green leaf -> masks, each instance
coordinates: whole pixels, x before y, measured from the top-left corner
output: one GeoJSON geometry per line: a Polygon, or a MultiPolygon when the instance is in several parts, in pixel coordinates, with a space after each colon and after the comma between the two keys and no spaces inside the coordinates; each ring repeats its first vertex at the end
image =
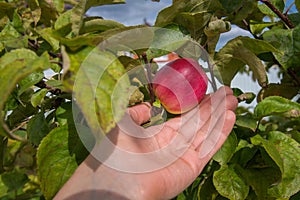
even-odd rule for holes
{"type": "Polygon", "coordinates": [[[64,0],[53,0],[53,4],[54,4],[56,10],[60,13],[62,13],[64,10],[64,0]]]}
{"type": "Polygon", "coordinates": [[[45,24],[43,25],[50,26],[51,26],[53,22],[55,22],[58,16],[58,13],[55,6],[53,1],[41,0],[39,0],[38,3],[39,6],[41,10],[41,14],[40,21],[45,24]]]}
{"type": "Polygon", "coordinates": [[[93,132],[100,135],[108,132],[115,127],[117,121],[119,121],[123,115],[127,106],[129,98],[129,82],[128,77],[125,73],[125,69],[118,59],[112,54],[108,52],[99,50],[95,48],[84,61],[78,71],[74,87],[74,92],[76,101],[89,125],[93,132]]]}
{"type": "Polygon", "coordinates": [[[27,47],[27,39],[29,39],[25,36],[22,36],[12,25],[11,23],[7,23],[3,30],[0,33],[0,42],[3,46],[9,50],[12,49],[27,47]]]}
{"type": "Polygon", "coordinates": [[[13,171],[4,173],[1,175],[1,179],[4,184],[8,189],[8,191],[14,191],[24,186],[24,185],[28,180],[28,179],[27,175],[23,173],[16,170],[13,171]]]}
{"type": "Polygon", "coordinates": [[[48,125],[43,112],[40,112],[33,117],[32,117],[28,123],[27,131],[29,139],[29,141],[35,145],[39,145],[42,139],[48,134],[50,130],[49,125],[48,125]]]}
{"type": "Polygon", "coordinates": [[[230,135],[228,137],[225,142],[222,146],[214,156],[213,159],[218,162],[221,164],[219,165],[224,165],[229,162],[235,152],[236,149],[238,144],[238,140],[236,135],[234,131],[232,131],[230,135]]]}
{"type": "Polygon", "coordinates": [[[12,24],[15,29],[20,33],[24,32],[24,30],[22,18],[19,14],[17,10],[14,11],[14,12],[12,24]]]}
{"type": "Polygon", "coordinates": [[[93,19],[85,22],[80,30],[79,35],[92,32],[102,32],[111,29],[117,28],[121,28],[125,27],[124,25],[118,22],[111,20],[97,19],[93,19]]]}
{"type": "Polygon", "coordinates": [[[179,0],[174,2],[171,6],[164,9],[160,11],[156,19],[155,26],[163,27],[169,24],[174,23],[186,28],[191,34],[192,38],[197,40],[203,36],[203,32],[202,32],[204,28],[209,22],[213,12],[221,7],[220,3],[215,0],[200,0],[202,1],[196,0],[179,0]]]}
{"type": "Polygon", "coordinates": [[[74,82],[76,77],[75,75],[79,69],[83,61],[87,58],[89,54],[94,48],[92,47],[85,47],[87,48],[82,48],[82,49],[76,52],[70,52],[68,53],[65,48],[62,48],[63,63],[64,67],[63,81],[63,85],[70,91],[74,90],[73,89],[74,82]]]}
{"type": "Polygon", "coordinates": [[[123,0],[80,0],[72,10],[72,31],[75,36],[79,35],[79,33],[83,25],[83,20],[85,12],[90,8],[95,6],[99,6],[109,4],[116,4],[125,3],[125,1],[123,0]]]}
{"type": "Polygon", "coordinates": [[[259,92],[257,96],[257,101],[259,102],[261,101],[265,98],[269,96],[280,96],[289,99],[291,99],[298,94],[298,87],[293,85],[294,84],[286,83],[278,84],[274,83],[270,83],[266,88],[262,88],[259,92]]]}
{"type": "Polygon", "coordinates": [[[279,168],[282,174],[284,171],[283,160],[275,146],[275,145],[267,140],[263,139],[260,135],[255,135],[255,136],[251,138],[251,142],[255,145],[258,145],[263,147],[267,153],[269,155],[279,168]]]}
{"type": "MultiPolygon", "coordinates": [[[[5,103],[11,92],[15,87],[18,82],[23,78],[36,71],[46,69],[49,65],[49,58],[46,53],[39,57],[32,51],[25,49],[18,49],[5,54],[5,55],[0,58],[0,78],[2,82],[2,90],[0,90],[0,110],[3,110],[5,103]]],[[[1,113],[0,117],[1,129],[4,124],[2,113],[1,113]]],[[[3,133],[7,131],[1,131],[3,133]]]]}
{"type": "Polygon", "coordinates": [[[295,0],[295,4],[298,11],[300,11],[300,0],[295,0]]]}
{"type": "Polygon", "coordinates": [[[34,93],[31,98],[31,103],[33,107],[36,107],[41,104],[45,96],[48,92],[48,89],[44,88],[42,89],[41,89],[34,93]]]}
{"type": "Polygon", "coordinates": [[[72,10],[68,10],[60,15],[55,22],[54,26],[54,30],[55,28],[57,34],[62,37],[65,36],[71,32],[72,16],[72,10]]]}
{"type": "Polygon", "coordinates": [[[8,189],[8,187],[4,184],[2,180],[1,175],[0,176],[0,198],[1,198],[7,195],[8,189]]]}
{"type": "Polygon", "coordinates": [[[67,126],[62,126],[54,129],[44,138],[40,144],[37,154],[38,175],[40,183],[41,188],[46,199],[52,199],[53,197],[64,184],[70,177],[74,172],[78,165],[76,161],[76,156],[73,150],[83,148],[78,137],[75,129],[67,126]],[[69,145],[71,141],[73,145],[69,145]]]}
{"type": "Polygon", "coordinates": [[[264,29],[274,25],[277,23],[273,22],[266,22],[256,21],[250,20],[250,29],[253,34],[261,34],[264,29]]]}
{"type": "MultiPolygon", "coordinates": [[[[205,200],[209,200],[213,199],[217,196],[219,195],[215,188],[213,184],[213,176],[207,176],[205,182],[199,185],[198,190],[198,199],[205,200]]],[[[184,199],[187,200],[189,199],[184,199]]]]}
{"type": "Polygon", "coordinates": [[[10,127],[14,127],[19,123],[20,123],[27,118],[32,116],[33,115],[38,112],[38,108],[34,108],[30,103],[26,103],[25,105],[19,104],[18,107],[13,110],[12,113],[8,116],[8,120],[7,120],[10,127]]]}
{"type": "Polygon", "coordinates": [[[273,143],[276,147],[283,161],[283,166],[284,170],[282,175],[282,179],[280,183],[269,190],[269,194],[277,198],[287,198],[298,192],[300,189],[300,153],[299,144],[294,140],[285,134],[281,132],[277,131],[273,131],[268,134],[268,140],[273,143]]]}
{"type": "Polygon", "coordinates": [[[38,32],[41,37],[51,45],[53,51],[57,51],[60,47],[59,41],[52,36],[52,28],[45,28],[39,31],[38,32]]]}
{"type": "Polygon", "coordinates": [[[232,167],[228,166],[221,166],[220,170],[215,171],[213,175],[213,183],[218,192],[223,196],[229,199],[234,200],[244,200],[247,196],[249,192],[249,187],[244,181],[235,171],[232,167]]]}
{"type": "Polygon", "coordinates": [[[242,7],[243,0],[234,0],[230,1],[224,0],[219,0],[222,5],[222,6],[225,10],[228,13],[232,13],[236,11],[242,7]]]}
{"type": "Polygon", "coordinates": [[[39,82],[44,78],[44,74],[41,72],[34,72],[30,74],[26,77],[20,81],[18,83],[18,89],[19,87],[18,94],[19,96],[26,90],[30,87],[39,82]]]}
{"type": "Polygon", "coordinates": [[[61,127],[62,126],[69,124],[74,124],[72,109],[72,103],[63,103],[62,105],[57,108],[56,113],[56,117],[57,121],[61,127]]]}
{"type": "Polygon", "coordinates": [[[179,14],[176,17],[174,21],[174,22],[183,26],[191,33],[191,37],[195,39],[195,40],[199,40],[203,34],[203,30],[205,27],[209,22],[212,16],[212,14],[206,11],[202,11],[200,12],[193,13],[187,12],[183,12],[179,14]]]}
{"type": "Polygon", "coordinates": [[[36,0],[28,0],[28,5],[31,11],[31,15],[30,17],[31,19],[27,21],[24,21],[26,22],[22,24],[25,24],[26,23],[25,27],[26,27],[30,28],[29,27],[32,21],[33,21],[35,25],[38,23],[41,18],[42,12],[42,10],[40,6],[38,1],[36,0]]]}
{"type": "Polygon", "coordinates": [[[279,181],[281,177],[281,173],[277,169],[271,168],[247,168],[237,167],[237,169],[242,176],[255,192],[257,196],[257,199],[266,200],[272,200],[275,199],[268,194],[268,189],[274,184],[279,181]]]}
{"type": "MultiPolygon", "coordinates": [[[[267,6],[263,3],[261,4],[259,4],[258,7],[262,13],[264,13],[266,15],[277,17],[278,17],[274,11],[273,11],[267,6]]],[[[273,6],[282,13],[284,9],[285,5],[285,1],[283,0],[268,0],[273,4],[271,5],[275,5],[273,6]]]]}
{"type": "Polygon", "coordinates": [[[268,41],[269,42],[281,52],[278,52],[274,51],[273,53],[275,57],[284,68],[287,69],[291,67],[294,68],[298,68],[299,70],[300,56],[300,24],[293,29],[278,29],[280,28],[270,30],[265,32],[263,35],[264,40],[268,41]]]}
{"type": "Polygon", "coordinates": [[[299,117],[300,108],[300,104],[296,102],[292,102],[291,100],[281,97],[277,96],[271,96],[266,98],[259,103],[257,105],[254,110],[254,115],[259,119],[260,119],[266,116],[275,115],[284,115],[288,117],[299,117]]]}
{"type": "Polygon", "coordinates": [[[172,24],[163,28],[159,28],[155,30],[153,40],[149,48],[146,52],[148,59],[159,57],[175,51],[191,40],[190,36],[188,36],[180,26],[173,24],[172,24]]]}
{"type": "Polygon", "coordinates": [[[219,75],[219,79],[221,79],[225,85],[229,85],[234,77],[240,69],[246,65],[248,65],[253,72],[254,75],[258,82],[261,86],[265,86],[267,83],[267,77],[265,67],[261,60],[256,55],[267,52],[273,52],[271,51],[277,52],[278,50],[268,43],[264,41],[250,38],[246,37],[240,36],[230,41],[215,55],[215,61],[219,75]]]}
{"type": "Polygon", "coordinates": [[[249,143],[248,141],[241,139],[240,140],[236,149],[236,151],[232,158],[232,163],[238,163],[240,166],[245,167],[246,167],[248,163],[255,155],[258,149],[254,145],[249,143]]]}
{"type": "Polygon", "coordinates": [[[2,17],[7,16],[10,18],[12,18],[15,8],[15,4],[11,2],[8,3],[8,2],[1,1],[0,4],[0,18],[4,18],[2,17]]]}
{"type": "Polygon", "coordinates": [[[293,25],[294,24],[296,26],[298,26],[300,23],[300,13],[298,12],[296,13],[292,13],[288,15],[289,18],[293,25]]]}
{"type": "Polygon", "coordinates": [[[236,125],[242,127],[247,128],[254,132],[255,132],[255,131],[257,127],[258,122],[257,121],[253,116],[254,115],[247,114],[245,115],[237,115],[236,118],[236,125]]]}

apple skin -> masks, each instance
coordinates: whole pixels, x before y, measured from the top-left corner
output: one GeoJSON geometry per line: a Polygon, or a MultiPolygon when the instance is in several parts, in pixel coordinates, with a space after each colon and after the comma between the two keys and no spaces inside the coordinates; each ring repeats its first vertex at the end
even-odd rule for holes
{"type": "Polygon", "coordinates": [[[152,83],[153,89],[155,96],[159,99],[161,103],[168,112],[174,114],[181,114],[186,112],[190,110],[200,103],[207,91],[208,79],[205,72],[201,66],[198,62],[190,58],[180,58],[168,63],[159,70],[154,77],[152,83]]]}

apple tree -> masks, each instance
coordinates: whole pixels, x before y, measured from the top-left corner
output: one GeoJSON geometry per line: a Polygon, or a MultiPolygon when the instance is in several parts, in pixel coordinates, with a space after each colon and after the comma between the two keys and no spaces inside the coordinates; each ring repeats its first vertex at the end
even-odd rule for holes
{"type": "Polygon", "coordinates": [[[0,140],[0,199],[51,199],[63,185],[89,153],[87,146],[83,144],[78,132],[78,116],[81,123],[93,131],[99,126],[104,134],[116,126],[115,120],[121,120],[127,106],[145,101],[154,101],[152,88],[143,85],[144,81],[131,76],[126,73],[139,66],[145,66],[147,72],[146,79],[157,73],[155,58],[174,52],[185,57],[194,57],[199,54],[193,47],[182,42],[187,38],[207,52],[209,62],[208,73],[212,74],[211,84],[214,89],[217,81],[230,87],[233,79],[241,74],[249,76],[260,88],[260,92],[242,91],[239,87],[232,88],[241,103],[236,111],[237,119],[233,130],[224,144],[195,181],[184,191],[173,199],[230,199],[234,200],[249,199],[300,199],[300,106],[299,102],[300,76],[300,1],[268,0],[174,0],[170,6],[160,11],[153,27],[157,27],[156,31],[150,30],[148,24],[136,26],[126,26],[121,23],[98,16],[91,17],[86,14],[91,7],[113,4],[127,3],[123,0],[0,0],[0,140]],[[99,48],[99,44],[109,45],[115,35],[124,36],[130,31],[142,30],[145,38],[133,37],[122,46],[122,53],[114,51],[117,46],[110,46],[109,51],[99,48]],[[221,35],[230,31],[231,27],[238,27],[248,32],[251,37],[238,36],[229,41],[221,48],[217,48],[221,35]],[[277,83],[268,83],[268,71],[275,67],[279,68],[277,83]],[[115,88],[120,89],[117,98],[112,98],[115,88]],[[159,28],[170,30],[170,34],[161,33],[159,28]],[[117,103],[115,109],[110,105],[113,100],[117,103]],[[86,75],[91,82],[79,78],[86,75]],[[136,43],[139,48],[132,48],[131,43],[136,43]],[[95,89],[96,93],[92,97],[90,91],[95,89]],[[96,78],[99,74],[103,77],[100,81],[96,78]],[[122,91],[133,93],[130,97],[122,91]],[[247,106],[254,102],[254,107],[247,106]],[[88,68],[81,67],[87,64],[88,68]],[[105,69],[100,67],[106,65],[105,69]]]}

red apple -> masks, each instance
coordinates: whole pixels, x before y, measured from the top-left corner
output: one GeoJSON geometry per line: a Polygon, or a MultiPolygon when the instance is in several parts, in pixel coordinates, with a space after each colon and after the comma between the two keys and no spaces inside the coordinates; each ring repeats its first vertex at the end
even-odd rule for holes
{"type": "Polygon", "coordinates": [[[180,114],[188,111],[195,107],[201,101],[204,96],[206,92],[208,83],[208,79],[205,72],[200,64],[196,61],[192,59],[188,58],[181,58],[168,63],[159,70],[156,74],[153,80],[153,89],[154,93],[164,107],[169,113],[176,114],[180,114]]]}

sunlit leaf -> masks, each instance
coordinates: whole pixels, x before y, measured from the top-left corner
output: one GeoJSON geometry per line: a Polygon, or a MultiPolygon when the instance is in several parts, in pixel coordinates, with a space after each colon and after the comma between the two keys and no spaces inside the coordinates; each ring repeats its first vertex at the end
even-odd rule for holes
{"type": "Polygon", "coordinates": [[[164,9],[159,13],[156,19],[155,26],[158,26],[162,27],[174,23],[178,24],[186,28],[191,34],[194,39],[198,40],[203,34],[201,32],[208,23],[212,15],[213,10],[222,7],[218,1],[214,0],[213,1],[205,0],[198,1],[194,0],[190,1],[191,0],[180,0],[174,2],[171,6],[164,9]]]}
{"type": "Polygon", "coordinates": [[[29,141],[35,145],[39,145],[42,139],[49,133],[50,129],[50,128],[46,120],[43,112],[40,112],[30,119],[27,129],[29,140],[29,141]]]}
{"type": "Polygon", "coordinates": [[[121,28],[125,27],[124,25],[118,22],[112,20],[96,19],[92,19],[87,21],[83,24],[81,29],[80,30],[79,34],[82,34],[92,32],[100,32],[105,31],[111,29],[117,28],[121,28]]]}
{"type": "Polygon", "coordinates": [[[107,133],[109,131],[113,128],[118,120],[120,120],[124,113],[128,103],[129,93],[129,80],[126,74],[123,66],[113,54],[107,52],[94,49],[84,61],[77,73],[74,89],[75,99],[93,132],[99,134],[107,133]],[[85,102],[91,102],[88,104],[85,102]]]}
{"type": "Polygon", "coordinates": [[[3,30],[0,33],[0,42],[3,46],[4,47],[9,50],[12,49],[27,47],[27,39],[29,39],[25,36],[22,36],[12,25],[11,23],[7,23],[3,30]]]}
{"type": "MultiPolygon", "coordinates": [[[[2,90],[0,90],[0,110],[2,110],[7,99],[10,93],[15,87],[17,83],[23,78],[36,71],[41,70],[47,69],[49,66],[49,58],[46,53],[39,57],[32,51],[25,49],[18,49],[5,54],[5,55],[0,58],[0,75],[1,83],[2,90]]],[[[1,113],[0,118],[0,122],[3,126],[3,117],[1,113]]]]}
{"type": "Polygon", "coordinates": [[[250,38],[246,37],[240,36],[228,42],[215,56],[215,62],[217,66],[217,69],[221,79],[225,85],[229,85],[236,74],[240,69],[246,65],[248,65],[253,72],[255,77],[258,81],[261,86],[265,86],[267,83],[267,76],[265,66],[262,62],[256,55],[267,52],[278,52],[278,50],[268,43],[264,41],[250,38]]]}
{"type": "Polygon", "coordinates": [[[268,134],[268,140],[274,144],[283,160],[283,167],[284,169],[281,182],[273,187],[269,190],[269,194],[275,197],[280,198],[287,198],[298,192],[300,189],[300,153],[299,144],[294,140],[281,132],[275,131],[268,134]]]}
{"type": "Polygon", "coordinates": [[[250,29],[253,34],[261,34],[264,29],[268,27],[272,26],[276,24],[275,22],[264,22],[258,21],[260,22],[255,21],[251,20],[253,21],[250,21],[250,29]]]}
{"type": "Polygon", "coordinates": [[[189,41],[191,40],[190,36],[185,33],[181,28],[180,26],[173,24],[162,28],[156,29],[154,33],[154,37],[152,42],[149,48],[146,52],[148,59],[159,57],[175,51],[185,44],[189,41]]]}
{"type": "Polygon", "coordinates": [[[58,50],[60,46],[59,41],[52,36],[52,29],[50,28],[47,28],[43,29],[39,31],[38,31],[41,37],[45,40],[52,46],[53,50],[53,51],[57,51],[58,50]]]}
{"type": "Polygon", "coordinates": [[[287,69],[291,67],[294,68],[299,68],[300,58],[300,24],[293,29],[272,29],[268,31],[265,32],[263,36],[264,39],[269,42],[283,53],[277,52],[273,52],[273,53],[275,57],[284,68],[287,69]]]}
{"type": "MultiPolygon", "coordinates": [[[[258,118],[262,118],[266,116],[279,114],[289,114],[289,112],[298,112],[298,116],[299,115],[300,109],[300,104],[296,102],[293,102],[288,99],[282,97],[276,96],[270,96],[261,101],[255,108],[254,111],[254,115],[258,118]]],[[[293,116],[288,116],[291,117],[293,116]]]]}
{"type": "Polygon", "coordinates": [[[282,173],[284,173],[284,171],[283,160],[275,146],[275,145],[267,140],[263,139],[260,135],[257,135],[251,138],[251,142],[255,145],[259,145],[263,147],[267,153],[277,165],[282,173]]]}
{"type": "Polygon", "coordinates": [[[87,57],[89,54],[94,48],[92,47],[85,47],[87,48],[82,48],[82,49],[78,51],[73,53],[71,51],[70,53],[66,52],[64,48],[62,48],[62,53],[64,65],[63,84],[69,91],[73,91],[72,90],[76,76],[75,75],[80,67],[82,63],[87,57]]]}
{"type": "MultiPolygon", "coordinates": [[[[263,3],[261,4],[259,4],[258,7],[263,14],[264,12],[264,14],[272,16],[277,17],[276,13],[273,13],[275,12],[271,10],[268,6],[263,3]]],[[[283,12],[284,6],[285,8],[285,1],[283,0],[269,0],[274,7],[281,12],[283,12]]]]}
{"type": "Polygon", "coordinates": [[[76,35],[78,35],[83,25],[83,21],[85,12],[90,8],[95,6],[99,6],[109,4],[114,4],[125,3],[125,0],[80,0],[72,10],[72,32],[76,35]]]}
{"type": "Polygon", "coordinates": [[[37,155],[38,175],[41,184],[41,188],[46,199],[52,199],[53,197],[74,172],[78,165],[76,161],[76,155],[74,154],[74,150],[79,148],[84,148],[80,142],[78,135],[77,137],[76,129],[67,126],[63,126],[54,129],[44,138],[40,144],[37,155]],[[78,144],[76,145],[69,146],[69,143],[72,141],[78,144]]]}
{"type": "Polygon", "coordinates": [[[219,193],[223,196],[229,199],[234,200],[244,200],[247,196],[249,191],[249,187],[245,182],[235,171],[232,167],[228,166],[222,166],[220,169],[215,171],[213,177],[213,183],[219,193]]]}
{"type": "Polygon", "coordinates": [[[246,128],[247,128],[253,131],[254,133],[257,127],[257,123],[258,123],[257,121],[252,115],[248,114],[246,115],[237,115],[236,118],[236,125],[246,128]]]}
{"type": "Polygon", "coordinates": [[[33,107],[37,107],[43,100],[48,91],[48,89],[44,88],[42,89],[41,89],[33,94],[31,98],[31,103],[33,107]]]}
{"type": "Polygon", "coordinates": [[[34,72],[30,74],[26,77],[20,81],[18,83],[18,95],[20,95],[26,90],[30,87],[39,82],[44,78],[44,74],[41,72],[34,72]]]}
{"type": "Polygon", "coordinates": [[[231,133],[228,137],[225,142],[222,146],[214,156],[213,159],[218,162],[222,165],[227,164],[225,163],[229,162],[235,151],[238,144],[238,140],[236,134],[233,132],[231,132],[231,133]]]}

